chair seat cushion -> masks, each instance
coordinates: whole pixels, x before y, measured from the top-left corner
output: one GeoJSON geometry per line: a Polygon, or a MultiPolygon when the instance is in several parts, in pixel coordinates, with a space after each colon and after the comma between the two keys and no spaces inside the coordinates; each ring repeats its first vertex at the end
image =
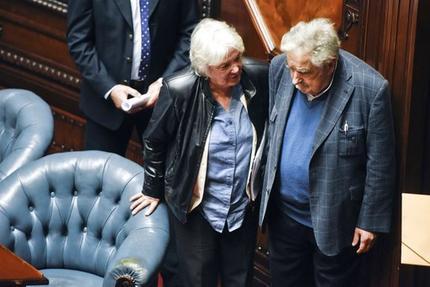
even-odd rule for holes
{"type": "MultiPolygon", "coordinates": [[[[67,269],[42,269],[40,270],[49,281],[49,285],[36,285],[39,286],[49,286],[82,287],[98,287],[103,285],[103,277],[102,277],[89,273],[75,270],[67,269]]],[[[35,285],[27,285],[30,286],[37,286],[35,285]]]]}

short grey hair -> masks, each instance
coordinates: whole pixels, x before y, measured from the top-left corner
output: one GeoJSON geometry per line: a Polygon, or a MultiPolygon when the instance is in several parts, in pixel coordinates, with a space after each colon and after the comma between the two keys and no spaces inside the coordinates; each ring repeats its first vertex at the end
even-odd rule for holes
{"type": "Polygon", "coordinates": [[[191,36],[190,55],[191,66],[199,75],[206,76],[207,67],[217,65],[221,63],[232,49],[239,51],[242,54],[245,50],[242,38],[233,27],[224,22],[208,18],[205,18],[196,26],[191,36]]]}
{"type": "Polygon", "coordinates": [[[312,64],[319,67],[337,58],[340,46],[340,40],[334,27],[334,23],[325,18],[318,18],[308,22],[300,22],[290,29],[283,37],[281,43],[281,51],[287,54],[299,52],[310,55],[310,59],[312,64]]]}

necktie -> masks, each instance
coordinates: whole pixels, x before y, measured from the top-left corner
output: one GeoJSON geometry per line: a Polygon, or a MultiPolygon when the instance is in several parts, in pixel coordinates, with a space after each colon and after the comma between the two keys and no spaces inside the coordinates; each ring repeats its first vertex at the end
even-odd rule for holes
{"type": "Polygon", "coordinates": [[[150,59],[150,44],[149,19],[149,0],[140,0],[140,6],[141,28],[141,59],[138,74],[139,80],[145,80],[147,76],[149,67],[150,59]]]}

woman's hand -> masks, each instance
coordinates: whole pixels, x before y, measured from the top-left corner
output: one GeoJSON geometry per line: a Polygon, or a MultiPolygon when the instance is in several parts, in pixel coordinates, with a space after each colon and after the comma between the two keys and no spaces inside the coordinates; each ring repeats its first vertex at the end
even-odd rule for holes
{"type": "Polygon", "coordinates": [[[159,203],[160,199],[147,196],[141,193],[137,194],[133,195],[130,199],[131,204],[130,207],[132,215],[136,214],[146,207],[149,206],[144,216],[148,216],[154,212],[159,203]]]}

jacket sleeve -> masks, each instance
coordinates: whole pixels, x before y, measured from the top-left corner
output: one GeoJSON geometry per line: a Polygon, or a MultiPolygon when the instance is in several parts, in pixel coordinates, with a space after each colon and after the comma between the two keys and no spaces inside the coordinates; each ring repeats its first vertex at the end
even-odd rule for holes
{"type": "Polygon", "coordinates": [[[68,11],[67,22],[68,26],[67,31],[67,41],[70,53],[80,71],[83,78],[100,97],[103,97],[107,91],[113,87],[116,83],[112,77],[109,74],[104,64],[99,58],[95,45],[95,25],[93,1],[83,0],[73,0],[68,2],[68,11]]]}
{"type": "Polygon", "coordinates": [[[366,143],[367,151],[366,177],[363,198],[359,216],[357,226],[365,230],[373,232],[389,232],[391,222],[393,195],[395,179],[395,142],[389,90],[387,81],[384,81],[371,104],[369,115],[366,143]]]}
{"type": "Polygon", "coordinates": [[[142,193],[155,198],[162,198],[164,191],[164,181],[166,158],[169,144],[174,140],[176,128],[177,128],[178,118],[175,100],[169,92],[168,84],[164,83],[161,89],[159,99],[155,107],[147,128],[143,136],[143,155],[144,161],[143,166],[145,174],[145,178],[142,193]]]}
{"type": "Polygon", "coordinates": [[[182,0],[180,6],[180,23],[178,29],[178,39],[176,48],[172,59],[163,73],[163,77],[165,77],[184,68],[189,65],[189,60],[190,38],[193,30],[199,20],[198,11],[198,5],[196,0],[182,0]]]}

